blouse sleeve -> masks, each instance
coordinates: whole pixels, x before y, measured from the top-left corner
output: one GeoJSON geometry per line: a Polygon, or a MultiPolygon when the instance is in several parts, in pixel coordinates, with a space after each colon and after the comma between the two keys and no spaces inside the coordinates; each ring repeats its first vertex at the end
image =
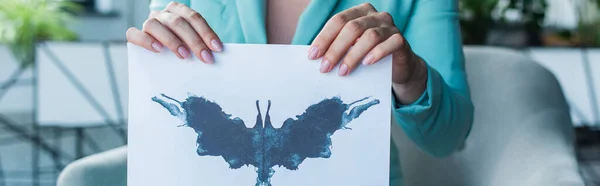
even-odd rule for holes
{"type": "Polygon", "coordinates": [[[428,77],[426,90],[417,101],[409,105],[402,105],[398,102],[393,101],[394,116],[399,125],[403,128],[408,137],[414,141],[422,150],[436,157],[448,156],[464,142],[470,130],[473,120],[473,107],[470,97],[469,88],[467,83],[459,24],[458,5],[457,0],[415,0],[412,13],[403,33],[414,52],[422,58],[427,64],[428,77]]]}

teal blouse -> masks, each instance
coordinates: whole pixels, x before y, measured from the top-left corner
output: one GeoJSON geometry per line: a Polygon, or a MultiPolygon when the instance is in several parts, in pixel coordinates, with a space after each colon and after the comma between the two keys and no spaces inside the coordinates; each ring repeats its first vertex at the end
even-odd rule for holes
{"type": "MultiPolygon", "coordinates": [[[[449,155],[463,143],[471,128],[473,117],[473,109],[466,77],[459,25],[458,0],[312,0],[300,17],[295,34],[292,41],[293,45],[309,45],[319,32],[330,17],[339,12],[365,2],[370,2],[379,11],[389,12],[392,16],[396,25],[410,44],[414,52],[426,61],[428,68],[428,79],[426,91],[415,103],[408,105],[402,105],[393,101],[393,115],[397,123],[411,140],[422,150],[436,157],[444,157],[449,155]]],[[[265,21],[266,6],[264,0],[175,0],[187,5],[201,14],[224,43],[246,43],[267,44],[265,21]]],[[[400,163],[396,146],[392,141],[390,158],[390,185],[402,185],[402,175],[400,169],[400,163]]],[[[151,0],[150,10],[163,10],[168,3],[174,0],[151,0]]]]}

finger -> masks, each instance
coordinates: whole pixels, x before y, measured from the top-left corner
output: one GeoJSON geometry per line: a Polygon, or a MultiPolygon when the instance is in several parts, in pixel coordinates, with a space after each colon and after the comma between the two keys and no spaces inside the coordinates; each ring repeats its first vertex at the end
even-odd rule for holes
{"type": "Polygon", "coordinates": [[[192,27],[187,21],[186,19],[178,15],[168,12],[164,12],[154,17],[158,20],[176,35],[180,40],[184,42],[197,57],[201,60],[206,63],[213,63],[213,57],[209,49],[200,37],[192,27]]]}
{"type": "MultiPolygon", "coordinates": [[[[364,64],[370,65],[375,63],[379,61],[383,58],[395,52],[400,51],[409,51],[408,48],[409,48],[408,44],[405,39],[400,33],[396,33],[383,42],[374,47],[367,55],[364,60],[363,63],[364,64]]],[[[394,58],[406,58],[409,56],[394,56],[394,58]]],[[[403,55],[405,54],[403,53],[399,53],[403,55]]]]}
{"type": "Polygon", "coordinates": [[[197,12],[187,6],[183,4],[178,3],[174,3],[167,6],[166,10],[172,13],[180,16],[186,19],[187,21],[202,39],[204,43],[208,44],[210,50],[214,51],[219,52],[223,50],[222,43],[220,39],[214,31],[208,24],[206,20],[197,12]]]}
{"type": "Polygon", "coordinates": [[[143,25],[142,31],[148,34],[157,40],[171,50],[178,58],[183,59],[189,57],[189,51],[180,39],[166,27],[160,23],[157,19],[153,18],[149,18],[143,25]]]}
{"type": "MultiPolygon", "coordinates": [[[[344,26],[340,33],[335,39],[331,45],[327,50],[324,55],[322,65],[322,69],[328,69],[324,71],[324,73],[328,72],[339,63],[342,58],[347,52],[357,38],[361,36],[365,31],[367,29],[385,25],[384,23],[379,20],[377,16],[364,16],[349,22],[344,26]]],[[[342,71],[346,71],[347,69],[343,67],[342,71]]]]}
{"type": "Polygon", "coordinates": [[[361,61],[372,49],[391,35],[392,35],[392,31],[390,29],[382,27],[372,28],[368,29],[361,35],[356,44],[352,46],[349,51],[345,56],[338,72],[338,76],[345,76],[349,74],[357,67],[358,67],[361,61]]]}
{"type": "Polygon", "coordinates": [[[159,14],[163,12],[161,11],[156,11],[154,10],[149,13],[149,18],[153,18],[159,14]]]}
{"type": "Polygon", "coordinates": [[[367,15],[370,13],[376,12],[375,8],[369,3],[365,3],[343,11],[335,15],[329,20],[327,21],[325,25],[321,31],[314,40],[309,50],[309,59],[313,60],[321,57],[328,49],[331,44],[340,32],[346,23],[357,18],[367,15]]]}
{"type": "Polygon", "coordinates": [[[127,30],[126,35],[127,41],[147,49],[148,50],[152,51],[157,53],[162,51],[163,47],[163,45],[150,35],[134,27],[132,27],[127,30]]]}

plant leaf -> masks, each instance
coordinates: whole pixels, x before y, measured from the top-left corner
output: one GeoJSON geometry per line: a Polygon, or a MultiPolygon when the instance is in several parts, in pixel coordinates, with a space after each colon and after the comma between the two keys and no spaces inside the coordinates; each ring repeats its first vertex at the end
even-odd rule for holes
{"type": "Polygon", "coordinates": [[[77,35],[67,27],[67,23],[74,20],[72,14],[84,9],[74,2],[59,0],[3,0],[0,4],[0,43],[8,45],[16,59],[24,66],[30,65],[33,62],[35,53],[35,42],[42,40],[63,40],[68,41],[77,39],[77,35]]]}

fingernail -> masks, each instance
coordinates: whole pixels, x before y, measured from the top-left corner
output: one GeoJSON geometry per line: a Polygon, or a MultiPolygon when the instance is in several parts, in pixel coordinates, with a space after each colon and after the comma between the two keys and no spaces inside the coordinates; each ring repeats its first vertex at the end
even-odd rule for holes
{"type": "Polygon", "coordinates": [[[182,46],[178,48],[178,53],[185,58],[188,58],[190,54],[189,51],[184,47],[182,46]]]}
{"type": "Polygon", "coordinates": [[[211,64],[214,62],[213,56],[206,50],[203,50],[201,53],[201,57],[203,58],[206,63],[211,64]]]}
{"type": "Polygon", "coordinates": [[[153,45],[152,46],[155,51],[160,52],[162,51],[163,45],[161,43],[155,42],[151,44],[153,45]]]}
{"type": "Polygon", "coordinates": [[[347,75],[348,71],[348,68],[346,64],[342,64],[339,69],[338,75],[340,76],[344,76],[347,75]]]}
{"type": "Polygon", "coordinates": [[[324,60],[321,62],[320,71],[321,73],[325,73],[329,70],[330,64],[328,60],[324,60]]]}
{"type": "Polygon", "coordinates": [[[211,43],[212,46],[216,51],[221,52],[223,49],[222,45],[221,44],[221,43],[216,40],[212,40],[211,43]]]}
{"type": "Polygon", "coordinates": [[[364,58],[363,63],[365,65],[369,65],[371,64],[373,59],[373,55],[371,54],[369,54],[364,58]]]}
{"type": "Polygon", "coordinates": [[[316,59],[319,51],[318,52],[318,48],[314,47],[311,47],[309,50],[309,54],[308,56],[310,60],[312,60],[316,59]]]}

